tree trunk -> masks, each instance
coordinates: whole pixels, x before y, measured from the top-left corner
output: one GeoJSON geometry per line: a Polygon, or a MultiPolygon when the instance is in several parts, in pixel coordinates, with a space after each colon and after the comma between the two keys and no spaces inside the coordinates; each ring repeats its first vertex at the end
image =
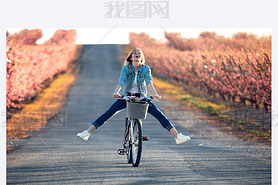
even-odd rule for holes
{"type": "Polygon", "coordinates": [[[226,101],[225,95],[221,93],[220,94],[220,95],[223,99],[224,100],[226,101]]]}
{"type": "Polygon", "coordinates": [[[245,105],[246,105],[246,101],[244,97],[240,97],[240,102],[244,104],[245,105]]]}
{"type": "Polygon", "coordinates": [[[256,103],[255,104],[256,109],[259,109],[259,105],[260,104],[256,103]]]}

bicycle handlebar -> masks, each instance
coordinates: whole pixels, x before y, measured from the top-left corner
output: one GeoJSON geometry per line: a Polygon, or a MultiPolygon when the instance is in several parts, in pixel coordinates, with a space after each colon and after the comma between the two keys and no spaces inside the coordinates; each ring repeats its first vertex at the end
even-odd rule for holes
{"type": "MultiPolygon", "coordinates": [[[[145,99],[150,100],[154,99],[153,96],[148,96],[150,97],[145,97],[143,100],[145,99]]],[[[122,95],[122,96],[117,99],[123,99],[124,97],[124,95],[122,95]]],[[[158,99],[162,99],[160,98],[162,97],[158,98],[158,99]]]]}

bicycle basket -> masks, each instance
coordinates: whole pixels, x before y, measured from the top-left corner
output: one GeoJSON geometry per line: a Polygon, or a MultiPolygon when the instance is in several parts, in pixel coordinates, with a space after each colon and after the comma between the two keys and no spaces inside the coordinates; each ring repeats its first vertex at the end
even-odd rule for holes
{"type": "Polygon", "coordinates": [[[137,103],[127,102],[126,116],[127,118],[136,119],[146,119],[148,108],[149,104],[147,102],[143,103],[137,103]]]}

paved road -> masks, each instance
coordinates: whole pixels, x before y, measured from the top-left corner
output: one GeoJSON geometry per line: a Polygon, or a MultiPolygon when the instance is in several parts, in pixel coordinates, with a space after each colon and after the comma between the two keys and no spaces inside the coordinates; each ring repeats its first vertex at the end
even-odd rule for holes
{"type": "Polygon", "coordinates": [[[121,50],[121,46],[111,45],[99,45],[93,49],[93,46],[85,46],[84,55],[82,62],[80,75],[69,94],[68,101],[64,108],[67,110],[67,124],[65,128],[53,125],[37,134],[24,142],[23,146],[7,155],[7,184],[14,184],[271,184],[271,147],[253,142],[241,141],[236,137],[225,134],[218,129],[204,124],[199,115],[195,115],[194,111],[181,111],[177,103],[164,100],[154,102],[162,108],[177,127],[179,131],[191,136],[193,140],[177,146],[172,136],[150,115],[144,120],[143,129],[143,134],[149,136],[150,140],[143,143],[143,153],[141,162],[139,167],[135,168],[128,164],[125,156],[119,156],[116,151],[122,147],[124,111],[119,113],[92,134],[89,140],[85,142],[76,137],[77,132],[82,131],[114,102],[112,95],[120,73],[120,66],[117,61],[121,50]]]}

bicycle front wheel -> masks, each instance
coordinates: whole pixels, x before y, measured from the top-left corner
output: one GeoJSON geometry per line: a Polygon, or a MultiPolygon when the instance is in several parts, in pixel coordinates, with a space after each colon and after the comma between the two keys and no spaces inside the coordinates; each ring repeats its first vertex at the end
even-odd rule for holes
{"type": "Polygon", "coordinates": [[[132,123],[133,125],[133,132],[131,132],[131,142],[132,140],[131,147],[131,155],[132,165],[137,168],[140,162],[142,150],[142,124],[141,120],[134,119],[132,123]]]}
{"type": "Polygon", "coordinates": [[[125,137],[126,141],[128,144],[126,149],[127,151],[127,157],[128,163],[132,163],[132,152],[131,148],[132,146],[132,142],[131,137],[132,139],[130,132],[131,134],[131,124],[133,124],[133,121],[130,119],[126,118],[126,123],[125,121],[126,126],[126,130],[125,137]]]}

